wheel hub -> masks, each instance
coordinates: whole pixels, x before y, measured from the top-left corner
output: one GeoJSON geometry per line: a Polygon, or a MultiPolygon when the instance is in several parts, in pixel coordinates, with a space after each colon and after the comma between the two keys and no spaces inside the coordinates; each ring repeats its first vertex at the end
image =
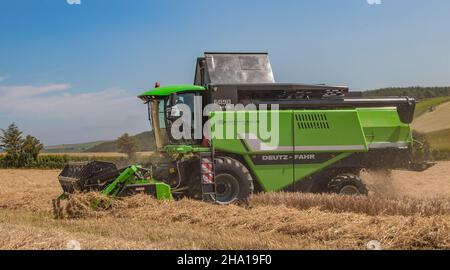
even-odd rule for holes
{"type": "Polygon", "coordinates": [[[233,176],[229,174],[220,174],[215,177],[216,187],[216,201],[220,203],[229,203],[234,201],[237,199],[239,192],[239,184],[236,178],[233,176]]]}
{"type": "Polygon", "coordinates": [[[355,195],[360,194],[360,192],[358,188],[356,186],[352,185],[348,185],[344,186],[340,191],[340,194],[347,195],[355,195]]]}

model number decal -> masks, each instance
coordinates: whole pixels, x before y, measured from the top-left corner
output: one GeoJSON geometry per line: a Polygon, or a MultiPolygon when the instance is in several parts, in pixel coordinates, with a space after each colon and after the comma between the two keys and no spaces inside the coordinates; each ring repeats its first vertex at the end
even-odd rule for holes
{"type": "Polygon", "coordinates": [[[213,100],[214,104],[223,105],[227,105],[232,103],[231,99],[215,99],[213,100]]]}

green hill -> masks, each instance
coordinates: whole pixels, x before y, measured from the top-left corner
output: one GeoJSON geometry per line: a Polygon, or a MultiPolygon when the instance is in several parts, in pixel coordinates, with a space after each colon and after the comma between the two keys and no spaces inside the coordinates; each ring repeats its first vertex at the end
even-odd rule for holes
{"type": "MultiPolygon", "coordinates": [[[[65,144],[45,147],[43,153],[69,153],[86,152],[90,153],[99,152],[119,152],[115,139],[110,141],[100,141],[90,142],[75,144],[65,144]]],[[[132,136],[136,141],[138,145],[138,152],[153,151],[155,147],[154,139],[152,131],[148,132],[143,132],[136,135],[132,136]]]]}
{"type": "Polygon", "coordinates": [[[445,96],[447,97],[438,97],[426,99],[421,100],[417,103],[415,111],[415,117],[417,117],[423,114],[433,108],[433,109],[437,107],[437,106],[449,101],[450,101],[450,96],[445,96]]]}
{"type": "Polygon", "coordinates": [[[428,99],[438,97],[443,97],[450,96],[450,87],[394,87],[390,88],[386,88],[366,91],[362,92],[364,96],[406,96],[413,97],[419,100],[424,99],[428,99]]]}
{"type": "MultiPolygon", "coordinates": [[[[132,136],[136,141],[138,145],[138,152],[151,151],[155,150],[155,144],[153,135],[152,131],[148,131],[150,132],[145,132],[132,136]]],[[[118,152],[119,150],[117,146],[116,141],[107,141],[100,144],[98,144],[90,148],[85,150],[84,152],[118,152]]]]}
{"type": "Polygon", "coordinates": [[[105,142],[106,141],[94,141],[96,142],[91,142],[75,144],[66,144],[50,146],[46,146],[43,151],[45,153],[68,153],[83,152],[90,148],[94,147],[105,142]]]}

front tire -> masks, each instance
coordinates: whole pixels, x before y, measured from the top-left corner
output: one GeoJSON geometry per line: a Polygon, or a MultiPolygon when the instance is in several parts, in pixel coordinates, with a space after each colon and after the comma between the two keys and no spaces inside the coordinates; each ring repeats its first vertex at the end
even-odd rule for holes
{"type": "Polygon", "coordinates": [[[239,161],[229,157],[219,157],[215,159],[215,166],[216,202],[220,204],[228,204],[236,202],[246,202],[254,190],[253,179],[247,168],[239,161]]]}
{"type": "Polygon", "coordinates": [[[340,174],[334,177],[328,184],[328,192],[344,195],[368,195],[368,191],[366,185],[362,181],[359,176],[349,173],[343,173],[345,174],[340,174]]]}

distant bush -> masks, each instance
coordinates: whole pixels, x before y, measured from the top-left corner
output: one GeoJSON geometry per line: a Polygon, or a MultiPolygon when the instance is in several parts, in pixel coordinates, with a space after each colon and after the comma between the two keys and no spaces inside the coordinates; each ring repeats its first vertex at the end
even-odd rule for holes
{"type": "Polygon", "coordinates": [[[43,156],[38,156],[38,157],[35,161],[30,163],[25,166],[27,168],[46,168],[51,169],[62,168],[66,162],[67,163],[70,159],[66,156],[49,156],[45,155],[43,156]]]}

